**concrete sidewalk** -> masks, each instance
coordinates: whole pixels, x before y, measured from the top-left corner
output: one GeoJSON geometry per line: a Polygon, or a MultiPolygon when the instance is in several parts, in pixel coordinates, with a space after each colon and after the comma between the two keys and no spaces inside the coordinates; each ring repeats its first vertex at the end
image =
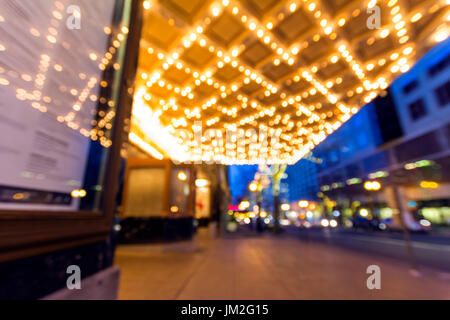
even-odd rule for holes
{"type": "Polygon", "coordinates": [[[118,299],[450,299],[450,280],[448,275],[432,269],[421,269],[422,277],[414,277],[409,273],[407,264],[400,261],[368,254],[315,242],[303,242],[292,237],[285,236],[277,237],[267,234],[261,237],[241,237],[212,240],[202,231],[197,239],[191,242],[161,245],[129,245],[119,247],[116,254],[116,265],[120,267],[122,273],[118,299]],[[367,277],[366,270],[368,266],[374,264],[381,267],[381,290],[368,290],[366,284],[367,277]]]}

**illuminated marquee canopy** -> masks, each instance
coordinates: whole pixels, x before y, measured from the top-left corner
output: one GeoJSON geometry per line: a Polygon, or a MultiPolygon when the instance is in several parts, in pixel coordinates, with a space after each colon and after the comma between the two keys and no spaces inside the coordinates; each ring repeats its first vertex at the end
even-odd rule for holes
{"type": "Polygon", "coordinates": [[[202,0],[144,0],[145,18],[142,36],[130,141],[158,158],[166,157],[176,160],[212,160],[223,163],[294,163],[303,157],[367,103],[371,101],[399,75],[408,71],[415,61],[438,42],[447,39],[449,28],[449,1],[387,0],[376,1],[326,0],[239,0],[208,1],[202,0]],[[190,138],[180,137],[179,132],[192,132],[190,138]]]}

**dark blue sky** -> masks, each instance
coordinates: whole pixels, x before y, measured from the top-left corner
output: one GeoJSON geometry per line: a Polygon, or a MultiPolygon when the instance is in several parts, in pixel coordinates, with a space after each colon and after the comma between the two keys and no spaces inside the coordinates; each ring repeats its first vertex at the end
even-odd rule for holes
{"type": "Polygon", "coordinates": [[[233,204],[237,204],[237,198],[245,195],[249,184],[254,178],[254,176],[258,169],[258,165],[230,165],[229,168],[229,180],[231,189],[231,193],[233,200],[233,204]]]}

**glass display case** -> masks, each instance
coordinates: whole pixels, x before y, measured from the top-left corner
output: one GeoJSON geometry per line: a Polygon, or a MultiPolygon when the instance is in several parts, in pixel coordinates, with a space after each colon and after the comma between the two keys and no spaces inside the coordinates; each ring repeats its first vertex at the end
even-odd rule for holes
{"type": "Polygon", "coordinates": [[[196,173],[192,165],[176,165],[169,160],[159,160],[148,158],[128,158],[120,214],[121,231],[119,237],[119,242],[124,243],[155,242],[191,239],[194,233],[194,206],[195,196],[194,181],[196,173]]]}
{"type": "Polygon", "coordinates": [[[120,151],[125,125],[129,118],[141,25],[140,0],[104,0],[100,1],[80,0],[9,0],[0,2],[0,153],[0,261],[105,238],[110,229],[115,205],[119,173],[120,151]],[[15,257],[7,253],[13,246],[15,257]]]}

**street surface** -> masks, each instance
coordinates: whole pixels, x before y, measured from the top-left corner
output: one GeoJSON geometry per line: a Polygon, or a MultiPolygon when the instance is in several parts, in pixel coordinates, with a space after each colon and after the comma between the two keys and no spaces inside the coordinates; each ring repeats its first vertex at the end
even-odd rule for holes
{"type": "MultiPolygon", "coordinates": [[[[341,246],[349,249],[353,249],[400,259],[411,263],[403,233],[399,232],[381,232],[355,231],[351,229],[322,229],[324,228],[308,229],[288,228],[286,232],[292,235],[296,235],[300,239],[304,241],[318,241],[332,245],[341,246]]],[[[426,266],[439,269],[443,271],[450,272],[450,236],[437,234],[421,234],[411,233],[410,235],[413,254],[413,263],[422,266],[426,266]]]]}
{"type": "Polygon", "coordinates": [[[287,233],[277,237],[267,233],[262,236],[247,235],[221,239],[211,239],[206,229],[201,231],[196,239],[190,242],[157,245],[153,244],[119,246],[116,255],[116,263],[121,269],[120,299],[450,299],[450,275],[442,270],[420,267],[420,276],[411,274],[407,261],[369,253],[364,250],[357,251],[316,241],[305,241],[287,233]],[[381,269],[381,290],[369,290],[366,285],[367,277],[366,270],[369,265],[378,265],[381,269]]]}

